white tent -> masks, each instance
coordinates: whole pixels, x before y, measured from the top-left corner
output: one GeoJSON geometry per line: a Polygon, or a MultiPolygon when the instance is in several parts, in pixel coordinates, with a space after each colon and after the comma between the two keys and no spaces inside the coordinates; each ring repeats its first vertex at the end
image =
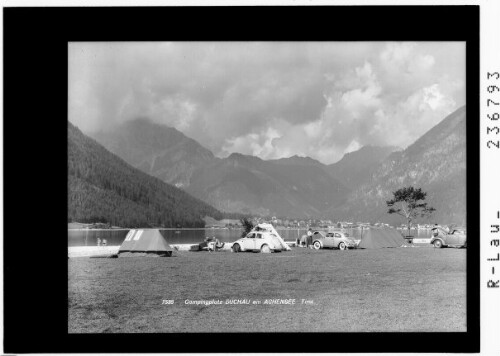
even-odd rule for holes
{"type": "Polygon", "coordinates": [[[291,249],[282,238],[270,223],[262,223],[257,225],[252,229],[252,232],[262,231],[266,231],[274,235],[284,248],[286,250],[291,250],[291,249]]]}

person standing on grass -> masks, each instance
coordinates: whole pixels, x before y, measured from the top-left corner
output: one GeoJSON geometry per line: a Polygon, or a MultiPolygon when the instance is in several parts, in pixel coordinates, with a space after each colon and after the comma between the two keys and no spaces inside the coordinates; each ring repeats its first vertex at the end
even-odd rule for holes
{"type": "Polygon", "coordinates": [[[312,230],[310,227],[307,232],[306,247],[307,248],[309,248],[312,244],[312,230]]]}

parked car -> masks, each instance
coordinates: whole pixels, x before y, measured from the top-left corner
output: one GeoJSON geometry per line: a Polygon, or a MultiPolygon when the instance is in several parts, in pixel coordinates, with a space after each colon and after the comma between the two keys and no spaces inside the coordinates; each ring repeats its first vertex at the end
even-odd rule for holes
{"type": "Polygon", "coordinates": [[[278,239],[275,235],[269,232],[265,231],[260,232],[251,232],[247,234],[244,238],[241,238],[233,243],[232,248],[232,252],[240,252],[251,251],[258,252],[258,251],[266,253],[273,252],[281,252],[284,248],[278,239]]]}
{"type": "Polygon", "coordinates": [[[313,245],[314,249],[329,248],[337,248],[341,250],[345,250],[349,248],[356,248],[356,243],[346,233],[340,232],[331,232],[315,231],[312,237],[313,245]]]}
{"type": "Polygon", "coordinates": [[[466,248],[467,244],[466,233],[462,231],[458,230],[452,230],[448,232],[442,228],[437,227],[432,229],[432,237],[430,243],[434,245],[435,248],[452,247],[461,247],[466,248]]]}

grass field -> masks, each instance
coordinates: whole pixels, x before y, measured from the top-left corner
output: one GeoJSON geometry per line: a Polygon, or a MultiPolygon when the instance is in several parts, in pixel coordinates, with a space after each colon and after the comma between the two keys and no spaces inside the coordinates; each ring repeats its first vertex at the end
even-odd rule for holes
{"type": "Polygon", "coordinates": [[[391,331],[466,331],[466,249],[438,249],[422,247],[372,250],[312,250],[296,248],[291,251],[276,254],[183,252],[172,258],[128,258],[108,259],[76,258],[68,259],[69,267],[69,333],[132,332],[269,332],[277,331],[292,332],[315,331],[332,332],[391,331]],[[186,305],[185,300],[213,300],[224,302],[228,299],[244,299],[262,302],[257,305],[186,305]],[[276,298],[297,300],[295,305],[266,305],[263,301],[276,298]],[[162,305],[163,299],[175,301],[173,305],[162,305]],[[313,303],[302,304],[302,298],[313,303]]]}

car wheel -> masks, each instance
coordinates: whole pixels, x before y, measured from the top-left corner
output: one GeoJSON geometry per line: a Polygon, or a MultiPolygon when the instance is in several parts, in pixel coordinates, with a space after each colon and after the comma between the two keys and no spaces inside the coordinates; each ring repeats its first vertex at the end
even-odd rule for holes
{"type": "Polygon", "coordinates": [[[435,240],[433,243],[434,247],[437,248],[442,248],[443,246],[443,244],[441,240],[435,240]]]}
{"type": "Polygon", "coordinates": [[[261,253],[271,253],[271,250],[269,246],[265,244],[261,246],[261,253]]]}
{"type": "Polygon", "coordinates": [[[321,249],[321,243],[319,241],[315,241],[313,245],[314,249],[318,250],[321,249]]]}
{"type": "Polygon", "coordinates": [[[241,250],[240,245],[236,243],[237,244],[233,244],[232,249],[233,252],[236,253],[241,252],[241,250]]]}
{"type": "Polygon", "coordinates": [[[347,248],[345,244],[346,243],[341,242],[339,245],[339,249],[342,250],[346,250],[347,248]]]}

